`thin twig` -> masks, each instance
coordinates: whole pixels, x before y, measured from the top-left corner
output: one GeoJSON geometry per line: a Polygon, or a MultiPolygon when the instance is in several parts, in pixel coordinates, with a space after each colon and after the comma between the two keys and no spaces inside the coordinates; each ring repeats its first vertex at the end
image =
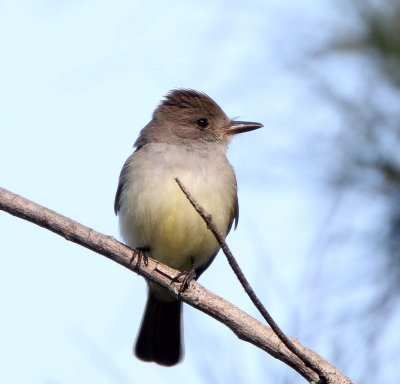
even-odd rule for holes
{"type": "Polygon", "coordinates": [[[311,368],[323,379],[322,383],[327,383],[328,381],[324,373],[313,361],[308,358],[308,356],[298,349],[293,343],[284,333],[277,324],[258,298],[247,280],[233,255],[230,250],[221,232],[211,216],[204,208],[200,206],[180,180],[179,178],[175,178],[175,179],[182,191],[195,209],[203,219],[210,230],[214,235],[216,239],[227,258],[230,265],[244,289],[254,304],[271,328],[286,347],[303,361],[305,365],[311,368]]]}

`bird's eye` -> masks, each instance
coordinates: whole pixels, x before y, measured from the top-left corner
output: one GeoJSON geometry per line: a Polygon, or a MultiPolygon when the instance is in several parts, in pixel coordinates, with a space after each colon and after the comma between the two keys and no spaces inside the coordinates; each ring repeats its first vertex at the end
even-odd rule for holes
{"type": "Polygon", "coordinates": [[[202,128],[206,128],[209,124],[208,119],[204,118],[202,118],[197,120],[197,125],[202,128]]]}

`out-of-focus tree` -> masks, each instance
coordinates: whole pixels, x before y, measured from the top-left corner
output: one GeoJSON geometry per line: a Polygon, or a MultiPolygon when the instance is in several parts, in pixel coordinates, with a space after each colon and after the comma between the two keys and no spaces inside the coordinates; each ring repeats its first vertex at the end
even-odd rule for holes
{"type": "Polygon", "coordinates": [[[345,2],[340,4],[342,14],[352,18],[353,23],[344,22],[334,28],[325,44],[313,52],[310,62],[316,90],[335,110],[340,122],[339,127],[328,143],[317,142],[320,148],[320,169],[329,188],[327,194],[336,202],[325,227],[325,234],[318,244],[319,258],[323,254],[325,263],[338,273],[321,272],[314,269],[314,276],[319,276],[318,283],[331,291],[329,300],[319,308],[331,330],[331,344],[337,360],[341,360],[342,367],[356,364],[360,366],[359,378],[352,376],[364,383],[392,382],[400,365],[400,360],[397,350],[400,343],[400,336],[395,326],[400,320],[400,59],[400,0],[395,0],[345,2]],[[329,307],[334,302],[339,311],[329,314],[329,307]],[[343,263],[347,266],[346,272],[337,268],[336,263],[343,263]],[[341,72],[341,81],[337,81],[333,68],[341,72]]]}

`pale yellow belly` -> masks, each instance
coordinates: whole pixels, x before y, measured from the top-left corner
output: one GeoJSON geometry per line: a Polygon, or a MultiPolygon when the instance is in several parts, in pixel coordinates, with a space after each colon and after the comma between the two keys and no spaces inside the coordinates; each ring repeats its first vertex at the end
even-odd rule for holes
{"type": "Polygon", "coordinates": [[[145,177],[135,182],[126,194],[120,214],[120,222],[121,232],[126,243],[132,247],[150,247],[150,256],[178,270],[186,270],[192,267],[197,268],[204,266],[217,251],[219,247],[212,233],[208,230],[204,221],[194,209],[175,181],[174,175],[178,176],[199,204],[205,208],[211,215],[225,236],[231,221],[235,192],[233,184],[218,180],[211,182],[204,176],[181,170],[174,172],[170,170],[166,174],[159,177],[145,177]]]}

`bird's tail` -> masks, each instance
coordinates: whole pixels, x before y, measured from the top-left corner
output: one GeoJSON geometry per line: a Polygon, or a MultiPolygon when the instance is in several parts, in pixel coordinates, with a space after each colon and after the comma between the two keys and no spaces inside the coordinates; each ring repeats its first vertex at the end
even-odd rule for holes
{"type": "Polygon", "coordinates": [[[182,356],[182,346],[181,341],[182,337],[181,326],[181,319],[182,305],[181,301],[163,301],[157,298],[155,294],[149,288],[148,298],[143,318],[136,342],[135,351],[135,355],[141,360],[155,363],[166,366],[171,366],[177,364],[180,360],[182,356]]]}

